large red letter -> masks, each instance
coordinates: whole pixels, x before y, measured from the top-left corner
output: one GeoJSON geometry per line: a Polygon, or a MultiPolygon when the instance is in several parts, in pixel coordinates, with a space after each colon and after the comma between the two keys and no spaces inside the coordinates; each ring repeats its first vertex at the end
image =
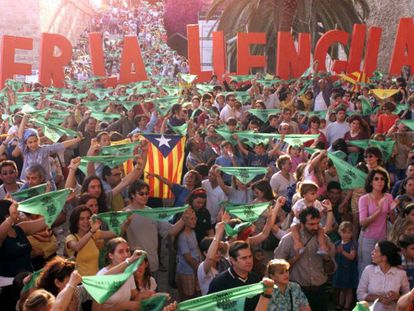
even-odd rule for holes
{"type": "Polygon", "coordinates": [[[250,44],[266,44],[266,33],[258,33],[252,32],[250,33],[237,33],[237,75],[244,75],[249,74],[251,68],[258,67],[265,67],[266,63],[265,56],[261,55],[250,55],[250,44]]]}
{"type": "Polygon", "coordinates": [[[147,80],[147,77],[141,54],[141,51],[139,46],[138,41],[136,36],[125,36],[124,40],[123,49],[120,68],[120,73],[119,84],[126,84],[139,81],[147,80]]]}
{"type": "Polygon", "coordinates": [[[367,77],[371,77],[376,69],[377,67],[378,54],[379,50],[382,28],[378,27],[371,27],[369,30],[365,58],[363,70],[366,74],[367,77]]]}
{"type": "Polygon", "coordinates": [[[365,39],[366,25],[362,24],[354,24],[352,35],[351,43],[348,60],[346,68],[347,73],[352,73],[356,71],[360,72],[362,58],[364,47],[365,39]]]}
{"type": "Polygon", "coordinates": [[[4,35],[1,41],[0,72],[0,88],[3,88],[6,80],[9,79],[13,79],[14,74],[26,75],[30,75],[32,68],[31,64],[23,63],[15,63],[15,49],[32,50],[33,46],[33,39],[31,38],[10,36],[4,35]]]}
{"type": "MultiPolygon", "coordinates": [[[[326,71],[326,66],[325,64],[326,60],[326,56],[331,45],[337,42],[346,45],[348,40],[349,35],[347,32],[338,30],[330,30],[321,37],[317,43],[315,48],[314,59],[318,61],[317,72],[321,71],[324,72],[326,71]]],[[[338,65],[333,67],[332,69],[340,70],[340,67],[342,67],[341,63],[338,63],[338,65]]]]}
{"type": "Polygon", "coordinates": [[[200,49],[199,34],[199,26],[196,24],[187,25],[187,33],[188,51],[189,71],[190,73],[198,76],[197,81],[202,82],[210,81],[212,73],[211,71],[201,71],[200,49]]]}
{"type": "Polygon", "coordinates": [[[399,24],[396,37],[395,44],[389,69],[389,73],[392,75],[400,75],[402,66],[407,65],[411,66],[411,68],[414,68],[414,24],[412,18],[401,18],[399,24]]]}
{"type": "MultiPolygon", "coordinates": [[[[105,63],[103,49],[102,37],[101,33],[95,32],[89,33],[89,49],[91,60],[92,69],[95,76],[102,77],[106,77],[105,63]]],[[[115,87],[117,84],[117,77],[109,77],[104,79],[105,81],[105,87],[115,87]]]]}
{"type": "Polygon", "coordinates": [[[276,75],[280,76],[281,78],[286,80],[292,77],[295,78],[299,77],[310,65],[311,47],[311,37],[309,33],[300,33],[298,43],[298,50],[297,52],[294,43],[293,38],[290,32],[278,32],[277,54],[276,59],[277,60],[276,67],[276,75]]]}
{"type": "Polygon", "coordinates": [[[212,32],[213,48],[213,65],[214,73],[220,81],[222,81],[223,75],[226,71],[226,49],[224,36],[224,32],[222,31],[212,32]]]}
{"type": "Polygon", "coordinates": [[[47,86],[64,87],[64,80],[65,76],[64,71],[64,67],[69,64],[72,56],[72,46],[69,40],[63,36],[58,34],[42,33],[41,37],[41,41],[39,71],[39,81],[42,85],[47,86]],[[54,53],[56,46],[60,51],[60,56],[55,56],[54,53]]]}

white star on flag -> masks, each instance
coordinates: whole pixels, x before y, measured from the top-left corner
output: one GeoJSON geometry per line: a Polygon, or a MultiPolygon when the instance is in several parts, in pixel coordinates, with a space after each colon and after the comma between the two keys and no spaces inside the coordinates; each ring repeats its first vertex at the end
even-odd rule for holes
{"type": "Polygon", "coordinates": [[[169,140],[170,141],[173,139],[168,139],[163,136],[165,135],[161,135],[161,138],[155,138],[155,140],[159,141],[159,147],[163,146],[164,145],[165,145],[169,148],[171,148],[169,144],[169,140]]]}

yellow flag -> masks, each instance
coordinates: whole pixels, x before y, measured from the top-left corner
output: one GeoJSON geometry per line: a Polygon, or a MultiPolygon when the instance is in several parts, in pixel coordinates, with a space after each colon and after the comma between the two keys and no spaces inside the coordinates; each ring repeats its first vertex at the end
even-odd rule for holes
{"type": "Polygon", "coordinates": [[[383,100],[388,98],[399,92],[399,90],[397,89],[372,89],[371,92],[378,98],[383,100]]]}

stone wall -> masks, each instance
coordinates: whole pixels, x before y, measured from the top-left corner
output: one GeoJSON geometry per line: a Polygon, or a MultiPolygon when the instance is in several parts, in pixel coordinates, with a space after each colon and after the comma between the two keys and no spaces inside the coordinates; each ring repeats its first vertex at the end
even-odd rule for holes
{"type": "Polygon", "coordinates": [[[38,69],[39,51],[40,36],[42,32],[57,33],[61,34],[68,38],[74,44],[78,40],[81,33],[87,28],[94,13],[93,9],[89,4],[88,0],[25,0],[21,2],[14,0],[0,0],[0,35],[6,34],[33,38],[33,51],[28,51],[16,50],[16,62],[27,62],[33,64],[33,69],[38,69]]]}
{"type": "Polygon", "coordinates": [[[370,6],[370,15],[366,25],[371,26],[377,26],[382,27],[382,32],[378,62],[378,69],[385,71],[388,71],[388,69],[395,41],[395,37],[398,25],[399,19],[403,17],[414,17],[414,1],[410,0],[389,1],[377,0],[367,0],[370,6]]]}

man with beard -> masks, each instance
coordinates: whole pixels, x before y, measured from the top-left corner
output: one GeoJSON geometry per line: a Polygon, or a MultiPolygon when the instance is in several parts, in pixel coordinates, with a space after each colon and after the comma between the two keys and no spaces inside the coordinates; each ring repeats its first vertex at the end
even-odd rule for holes
{"type": "Polygon", "coordinates": [[[328,242],[330,250],[329,254],[322,255],[318,254],[318,241],[317,236],[320,225],[319,224],[321,217],[320,213],[315,207],[310,207],[303,210],[299,215],[300,225],[301,223],[300,234],[301,240],[304,246],[303,251],[296,252],[294,246],[294,241],[291,233],[284,236],[281,240],[279,245],[275,251],[275,258],[284,259],[289,262],[291,267],[290,274],[290,279],[300,285],[308,300],[312,310],[321,311],[327,311],[327,303],[328,299],[327,286],[328,275],[333,274],[336,267],[334,259],[335,249],[332,243],[328,242]]]}

